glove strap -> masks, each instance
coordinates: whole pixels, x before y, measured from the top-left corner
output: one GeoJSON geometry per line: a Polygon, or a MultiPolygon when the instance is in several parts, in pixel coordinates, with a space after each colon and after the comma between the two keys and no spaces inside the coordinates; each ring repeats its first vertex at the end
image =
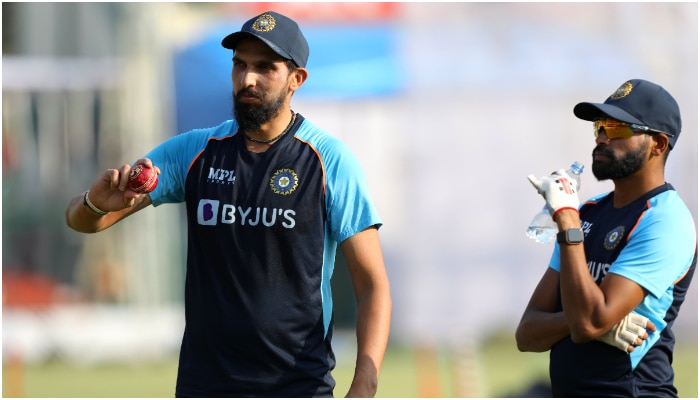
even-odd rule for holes
{"type": "Polygon", "coordinates": [[[567,209],[577,211],[575,212],[579,213],[579,210],[575,208],[571,207],[563,207],[558,209],[552,214],[552,218],[556,223],[556,215],[560,212],[567,209]]]}

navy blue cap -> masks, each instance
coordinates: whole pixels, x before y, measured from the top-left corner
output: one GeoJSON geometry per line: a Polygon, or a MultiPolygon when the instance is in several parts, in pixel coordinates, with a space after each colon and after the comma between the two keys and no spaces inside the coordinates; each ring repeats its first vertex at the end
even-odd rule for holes
{"type": "Polygon", "coordinates": [[[222,40],[222,46],[229,49],[235,50],[236,45],[243,39],[253,37],[259,39],[269,46],[276,53],[286,59],[291,60],[299,67],[305,67],[309,56],[309,46],[297,23],[291,19],[281,14],[272,11],[268,11],[246,21],[239,32],[231,33],[222,40]]]}
{"type": "Polygon", "coordinates": [[[681,120],[679,107],[675,99],[662,87],[649,81],[638,79],[633,79],[624,83],[602,103],[583,102],[576,105],[573,111],[576,116],[581,119],[591,121],[608,118],[627,123],[642,125],[669,134],[669,144],[672,149],[681,133],[681,120]]]}

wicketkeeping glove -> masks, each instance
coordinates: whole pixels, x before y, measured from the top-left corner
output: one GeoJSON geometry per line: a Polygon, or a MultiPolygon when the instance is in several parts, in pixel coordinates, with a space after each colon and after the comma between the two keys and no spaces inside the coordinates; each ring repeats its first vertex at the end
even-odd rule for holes
{"type": "Polygon", "coordinates": [[[543,177],[537,178],[533,175],[529,175],[528,178],[531,183],[544,198],[548,208],[553,217],[558,211],[568,208],[578,210],[579,204],[579,200],[576,187],[576,182],[564,169],[560,169],[548,177],[543,177]]]}
{"type": "Polygon", "coordinates": [[[609,331],[595,339],[617,348],[627,353],[629,346],[636,347],[636,341],[638,337],[643,338],[646,332],[646,329],[648,318],[632,312],[626,316],[617,324],[612,327],[609,331]]]}

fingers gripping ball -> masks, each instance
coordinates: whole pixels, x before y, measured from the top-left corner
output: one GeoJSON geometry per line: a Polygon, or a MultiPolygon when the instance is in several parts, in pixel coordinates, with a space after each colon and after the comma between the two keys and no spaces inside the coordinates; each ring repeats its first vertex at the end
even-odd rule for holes
{"type": "Polygon", "coordinates": [[[148,193],[155,189],[158,183],[158,175],[155,168],[149,168],[142,164],[138,164],[133,166],[129,175],[128,188],[138,193],[148,193]]]}

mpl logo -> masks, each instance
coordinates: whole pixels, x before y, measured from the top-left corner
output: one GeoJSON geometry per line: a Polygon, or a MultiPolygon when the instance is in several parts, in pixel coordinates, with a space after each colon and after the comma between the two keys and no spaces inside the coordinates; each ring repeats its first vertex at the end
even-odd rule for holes
{"type": "Polygon", "coordinates": [[[224,184],[231,185],[235,183],[235,177],[234,170],[228,170],[216,168],[210,168],[207,180],[209,183],[224,184]]]}
{"type": "Polygon", "coordinates": [[[197,209],[197,220],[200,225],[216,225],[217,223],[219,208],[219,201],[217,200],[201,199],[199,205],[197,209]]]}

